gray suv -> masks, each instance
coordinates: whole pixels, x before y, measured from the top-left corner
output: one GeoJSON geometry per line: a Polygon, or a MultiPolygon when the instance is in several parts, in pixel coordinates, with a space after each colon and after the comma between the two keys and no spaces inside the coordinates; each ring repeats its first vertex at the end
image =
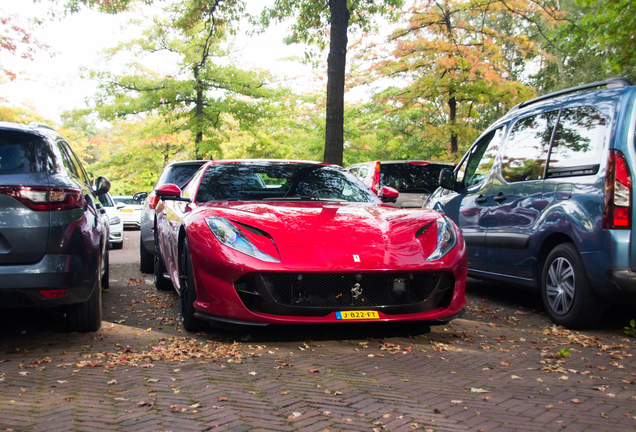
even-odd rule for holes
{"type": "Polygon", "coordinates": [[[65,313],[68,330],[82,332],[97,331],[101,328],[102,309],[100,281],[105,289],[108,285],[108,254],[109,222],[97,197],[108,192],[110,185],[107,179],[99,176],[94,186],[67,141],[51,127],[38,124],[24,125],[0,121],[0,308],[38,307],[58,309],[65,313]]]}

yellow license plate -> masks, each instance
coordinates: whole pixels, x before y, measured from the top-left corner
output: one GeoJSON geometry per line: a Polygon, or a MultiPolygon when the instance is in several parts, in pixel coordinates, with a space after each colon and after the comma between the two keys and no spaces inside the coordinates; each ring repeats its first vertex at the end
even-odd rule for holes
{"type": "Polygon", "coordinates": [[[122,214],[124,212],[128,213],[132,213],[134,211],[130,209],[123,209],[121,210],[122,214]]]}
{"type": "Polygon", "coordinates": [[[335,312],[336,318],[340,320],[345,320],[349,319],[356,320],[375,319],[379,319],[379,315],[377,311],[341,311],[339,312],[335,312]]]}

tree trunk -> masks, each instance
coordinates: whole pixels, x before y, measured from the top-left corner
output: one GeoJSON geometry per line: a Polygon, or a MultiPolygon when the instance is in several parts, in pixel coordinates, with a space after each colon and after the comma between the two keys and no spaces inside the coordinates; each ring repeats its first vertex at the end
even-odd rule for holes
{"type": "Polygon", "coordinates": [[[196,127],[195,144],[195,159],[199,159],[199,145],[203,139],[202,125],[203,121],[203,92],[201,84],[198,79],[199,73],[198,66],[194,66],[194,74],[196,89],[195,116],[196,127]]]}
{"type": "Polygon", "coordinates": [[[324,162],[342,165],[343,161],[344,107],[344,93],[347,41],[347,32],[350,15],[346,0],[329,0],[331,19],[330,50],[328,57],[328,72],[326,114],[326,134],[325,141],[324,162]]]}
{"type": "Polygon", "coordinates": [[[457,153],[458,149],[458,141],[457,134],[455,129],[456,121],[456,104],[457,104],[455,96],[453,96],[454,92],[452,90],[450,93],[450,97],[448,101],[449,111],[449,123],[451,127],[450,146],[450,153],[453,154],[457,153]]]}

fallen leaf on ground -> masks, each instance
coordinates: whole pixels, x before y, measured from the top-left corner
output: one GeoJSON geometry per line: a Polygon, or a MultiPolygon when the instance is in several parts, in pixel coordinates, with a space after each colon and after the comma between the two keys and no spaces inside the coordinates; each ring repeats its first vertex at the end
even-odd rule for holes
{"type": "Polygon", "coordinates": [[[470,388],[471,393],[472,392],[479,393],[486,393],[490,391],[484,390],[486,389],[476,388],[470,388]]]}

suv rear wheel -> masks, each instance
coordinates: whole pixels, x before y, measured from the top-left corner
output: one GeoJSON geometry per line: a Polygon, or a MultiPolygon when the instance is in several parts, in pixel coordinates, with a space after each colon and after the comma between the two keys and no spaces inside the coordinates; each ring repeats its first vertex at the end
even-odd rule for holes
{"type": "Polygon", "coordinates": [[[541,288],[544,306],[548,315],[554,323],[570,328],[587,328],[595,326],[600,320],[606,305],[591,289],[581,258],[575,246],[569,242],[557,246],[551,251],[546,260],[543,270],[541,288]]]}
{"type": "Polygon", "coordinates": [[[92,294],[85,303],[70,306],[66,313],[67,327],[68,331],[73,332],[94,332],[100,330],[102,323],[102,292],[99,285],[100,278],[97,277],[94,285],[92,294]]]}

